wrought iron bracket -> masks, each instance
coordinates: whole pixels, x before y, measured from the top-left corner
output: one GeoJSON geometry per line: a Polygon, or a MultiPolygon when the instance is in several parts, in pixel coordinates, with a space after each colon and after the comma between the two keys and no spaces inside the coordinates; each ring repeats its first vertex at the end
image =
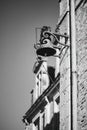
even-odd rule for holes
{"type": "Polygon", "coordinates": [[[41,30],[39,43],[34,44],[34,48],[35,48],[38,55],[41,55],[46,57],[47,56],[53,56],[51,55],[58,56],[56,55],[55,55],[57,51],[57,48],[59,50],[60,54],[58,55],[62,55],[61,54],[64,49],[64,48],[68,48],[70,46],[67,44],[69,36],[66,34],[56,33],[52,33],[50,29],[48,28],[50,27],[46,27],[44,26],[41,30]]]}
{"type": "Polygon", "coordinates": [[[52,43],[54,48],[57,48],[60,49],[56,46],[58,46],[58,44],[64,47],[68,47],[70,46],[66,44],[68,40],[69,36],[65,34],[56,33],[52,33],[48,31],[44,31],[43,34],[44,38],[47,39],[53,40],[52,39],[51,37],[53,37],[55,41],[54,42],[50,42],[52,43]],[[61,38],[65,38],[65,43],[60,42],[59,38],[60,40],[60,36],[61,38]],[[55,44],[55,42],[56,42],[56,43],[55,44]]]}

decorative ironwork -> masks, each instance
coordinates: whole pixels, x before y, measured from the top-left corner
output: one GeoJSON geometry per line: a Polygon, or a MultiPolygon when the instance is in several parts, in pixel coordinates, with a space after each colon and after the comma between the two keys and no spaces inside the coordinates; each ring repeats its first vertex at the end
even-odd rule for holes
{"type": "Polygon", "coordinates": [[[60,49],[59,50],[61,54],[61,50],[62,52],[64,48],[69,47],[69,45],[67,45],[68,37],[68,35],[67,34],[53,33],[51,32],[51,28],[46,26],[43,26],[42,30],[41,28],[40,41],[39,39],[40,43],[35,44],[34,47],[36,50],[37,55],[46,56],[44,57],[48,56],[52,56],[56,54],[56,49],[60,49]],[[60,41],[61,38],[64,38],[64,42],[63,43],[61,42],[60,41]]]}
{"type": "Polygon", "coordinates": [[[64,46],[64,47],[70,47],[66,43],[67,43],[68,37],[66,34],[56,34],[56,33],[47,32],[46,30],[43,35],[44,35],[44,37],[46,37],[51,40],[51,43],[53,44],[53,47],[57,47],[58,44],[64,46]],[[60,41],[59,39],[60,39],[60,37],[65,38],[65,44],[61,42],[60,41]],[[54,41],[52,41],[53,39],[54,41]],[[51,38],[52,35],[52,38],[51,38]],[[48,36],[48,37],[47,36],[48,36]]]}

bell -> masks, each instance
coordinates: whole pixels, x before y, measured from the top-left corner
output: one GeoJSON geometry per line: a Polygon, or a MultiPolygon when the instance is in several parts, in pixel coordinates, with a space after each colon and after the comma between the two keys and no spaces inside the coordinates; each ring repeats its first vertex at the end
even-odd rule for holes
{"type": "Polygon", "coordinates": [[[49,44],[49,40],[46,40],[43,45],[42,43],[41,45],[36,51],[37,55],[48,57],[46,56],[52,56],[56,53],[56,49],[52,47],[50,43],[49,44]]]}
{"type": "Polygon", "coordinates": [[[44,47],[40,48],[36,51],[37,55],[45,56],[45,57],[49,56],[53,56],[56,52],[57,51],[53,48],[49,47],[44,47]]]}

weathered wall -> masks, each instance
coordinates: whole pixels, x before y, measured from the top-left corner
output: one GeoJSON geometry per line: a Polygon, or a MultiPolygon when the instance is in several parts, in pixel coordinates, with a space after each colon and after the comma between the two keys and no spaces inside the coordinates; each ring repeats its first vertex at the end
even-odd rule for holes
{"type": "Polygon", "coordinates": [[[66,52],[64,57],[60,65],[60,76],[61,74],[60,81],[60,130],[69,130],[70,128],[70,65],[69,67],[70,62],[69,64],[70,59],[69,52],[69,48],[66,52]]]}
{"type": "MultiPolygon", "coordinates": [[[[76,49],[77,67],[77,103],[77,119],[78,125],[77,123],[78,128],[76,129],[81,130],[87,130],[87,3],[85,4],[83,4],[84,0],[83,0],[81,5],[80,3],[78,7],[76,10],[76,49]]],[[[69,47],[67,50],[65,49],[62,54],[60,60],[60,130],[69,130],[70,128],[70,56],[70,52],[69,47]]],[[[68,18],[69,20],[68,12],[67,14],[62,21],[62,18],[66,12],[68,8],[68,0],[61,0],[60,5],[60,15],[61,15],[59,19],[59,25],[60,33],[68,33],[69,35],[69,23],[68,18]],[[66,7],[67,4],[67,9],[65,9],[66,7]],[[66,4],[65,5],[65,6],[62,5],[66,4]]],[[[77,6],[80,1],[81,3],[81,0],[75,0],[76,4],[77,6]]],[[[63,41],[63,39],[60,40],[63,41]]]]}
{"type": "MultiPolygon", "coordinates": [[[[62,53],[60,57],[60,130],[70,130],[70,48],[65,48],[62,53]]],[[[62,34],[67,33],[65,34],[69,35],[69,15],[68,8],[69,10],[68,0],[61,0],[60,5],[60,12],[59,25],[60,33],[62,34]]],[[[60,41],[64,43],[64,39],[61,38],[60,41]]],[[[69,44],[69,40],[68,43],[66,44],[69,44]]]]}
{"type": "Polygon", "coordinates": [[[78,130],[87,130],[87,2],[84,6],[83,4],[83,2],[78,8],[76,12],[76,35],[77,45],[76,43],[77,47],[77,66],[78,80],[77,78],[78,82],[78,130]]]}

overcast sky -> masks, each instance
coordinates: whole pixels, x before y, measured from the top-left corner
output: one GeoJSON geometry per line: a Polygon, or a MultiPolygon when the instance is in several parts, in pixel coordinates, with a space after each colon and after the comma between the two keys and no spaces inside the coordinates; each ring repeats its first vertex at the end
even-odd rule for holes
{"type": "Polygon", "coordinates": [[[58,15],[58,0],[1,0],[0,3],[0,130],[24,130],[24,125],[21,121],[22,117],[29,108],[31,99],[30,98],[30,92],[34,85],[34,76],[32,70],[36,58],[35,51],[33,47],[33,46],[35,42],[35,27],[41,27],[44,25],[48,25],[52,27],[54,29],[56,26],[58,15]]]}

